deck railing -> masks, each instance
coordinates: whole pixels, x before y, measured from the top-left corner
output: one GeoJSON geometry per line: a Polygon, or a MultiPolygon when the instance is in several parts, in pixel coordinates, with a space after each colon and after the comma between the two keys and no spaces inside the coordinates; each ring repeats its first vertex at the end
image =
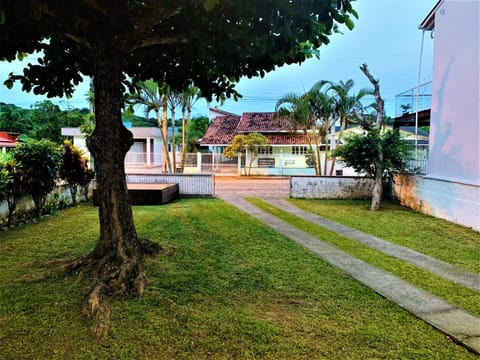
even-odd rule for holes
{"type": "Polygon", "coordinates": [[[429,145],[421,145],[413,146],[407,158],[407,169],[409,173],[414,174],[422,175],[426,175],[428,168],[427,168],[429,153],[429,145]]]}
{"type": "Polygon", "coordinates": [[[432,82],[430,81],[420,85],[407,90],[400,93],[396,95],[395,100],[395,105],[396,107],[395,112],[397,117],[405,113],[414,113],[417,111],[426,110],[431,108],[432,96],[432,82]]]}

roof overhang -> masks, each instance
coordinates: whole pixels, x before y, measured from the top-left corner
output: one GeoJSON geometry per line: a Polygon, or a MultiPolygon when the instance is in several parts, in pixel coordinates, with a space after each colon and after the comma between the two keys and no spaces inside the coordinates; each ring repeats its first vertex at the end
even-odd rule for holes
{"type": "Polygon", "coordinates": [[[420,23],[419,28],[420,30],[429,31],[433,31],[435,26],[435,15],[439,7],[443,4],[444,0],[439,0],[437,3],[429,13],[425,19],[420,23]]]}
{"type": "Polygon", "coordinates": [[[396,129],[400,128],[402,126],[430,126],[431,109],[427,109],[418,112],[418,118],[416,113],[410,113],[404,114],[398,117],[394,118],[393,128],[396,129]]]}

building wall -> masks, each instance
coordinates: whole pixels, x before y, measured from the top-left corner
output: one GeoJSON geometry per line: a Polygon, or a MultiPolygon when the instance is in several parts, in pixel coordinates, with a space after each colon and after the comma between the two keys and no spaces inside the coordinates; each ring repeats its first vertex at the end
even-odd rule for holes
{"type": "Polygon", "coordinates": [[[434,64],[432,88],[432,101],[429,170],[428,177],[433,179],[444,180],[473,185],[480,186],[480,108],[479,104],[480,94],[479,86],[480,80],[480,26],[479,22],[480,12],[480,1],[445,0],[437,10],[435,14],[434,47],[434,64]]]}
{"type": "Polygon", "coordinates": [[[428,215],[438,217],[480,231],[480,187],[473,185],[418,176],[398,175],[395,179],[395,195],[399,199],[401,204],[428,215]]]}
{"type": "Polygon", "coordinates": [[[415,176],[397,176],[395,184],[395,193],[402,204],[429,215],[445,219],[480,231],[480,108],[479,104],[480,94],[479,85],[480,75],[479,71],[480,63],[480,1],[445,0],[438,7],[435,13],[434,36],[434,64],[432,86],[432,98],[429,157],[427,175],[423,177],[415,176]]]}

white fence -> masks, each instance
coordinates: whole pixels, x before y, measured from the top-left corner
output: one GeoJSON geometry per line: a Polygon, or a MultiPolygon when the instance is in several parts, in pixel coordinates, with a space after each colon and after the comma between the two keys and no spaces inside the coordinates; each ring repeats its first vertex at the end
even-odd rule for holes
{"type": "Polygon", "coordinates": [[[127,183],[145,184],[160,183],[164,184],[175,183],[179,184],[179,195],[184,197],[197,196],[214,196],[214,175],[208,174],[201,175],[193,174],[190,175],[180,174],[127,174],[127,183]]]}

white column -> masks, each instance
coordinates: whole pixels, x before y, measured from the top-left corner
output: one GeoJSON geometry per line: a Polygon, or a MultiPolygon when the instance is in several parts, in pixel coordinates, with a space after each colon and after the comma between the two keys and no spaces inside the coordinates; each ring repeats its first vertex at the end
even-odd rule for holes
{"type": "Polygon", "coordinates": [[[146,140],[146,158],[147,156],[146,163],[147,167],[150,167],[151,163],[151,141],[150,137],[147,137],[146,140]]]}

